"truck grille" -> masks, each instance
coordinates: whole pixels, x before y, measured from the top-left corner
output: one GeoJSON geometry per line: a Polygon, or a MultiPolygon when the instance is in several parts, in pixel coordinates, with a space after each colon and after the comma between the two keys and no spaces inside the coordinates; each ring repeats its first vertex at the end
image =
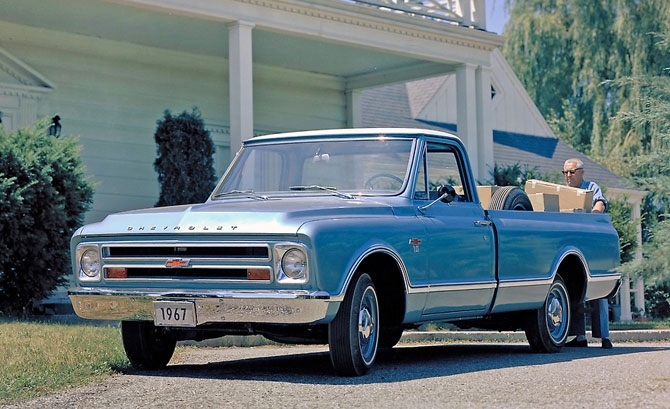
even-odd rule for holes
{"type": "Polygon", "coordinates": [[[269,280],[272,275],[270,245],[263,243],[234,243],[219,244],[205,243],[119,243],[118,245],[110,243],[102,246],[103,266],[106,279],[140,279],[144,280],[163,279],[204,279],[227,280],[245,280],[252,279],[269,280]]]}
{"type": "Polygon", "coordinates": [[[235,246],[231,247],[223,246],[162,246],[156,247],[114,246],[107,247],[107,257],[191,257],[214,258],[242,258],[265,259],[269,259],[269,249],[267,245],[265,246],[249,246],[239,247],[235,246]]]}

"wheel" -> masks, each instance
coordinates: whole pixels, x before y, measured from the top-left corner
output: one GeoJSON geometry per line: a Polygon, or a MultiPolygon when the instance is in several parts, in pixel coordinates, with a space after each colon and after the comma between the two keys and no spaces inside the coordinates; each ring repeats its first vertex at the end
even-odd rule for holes
{"type": "Polygon", "coordinates": [[[374,363],[378,351],[379,333],[379,304],[374,284],[368,274],[361,274],[355,280],[348,290],[336,316],[329,326],[329,345],[331,361],[335,370],[339,375],[350,376],[359,376],[367,373],[374,363]]]}
{"type": "Polygon", "coordinates": [[[365,181],[364,185],[365,189],[369,190],[384,189],[399,189],[403,183],[403,179],[392,174],[384,173],[380,173],[372,176],[365,181]],[[391,179],[385,183],[384,183],[377,182],[377,179],[391,179]],[[381,186],[375,186],[379,183],[381,186]]]}
{"type": "Polygon", "coordinates": [[[164,328],[154,326],[152,322],[144,321],[121,321],[121,329],[123,344],[126,354],[133,368],[138,369],[159,369],[165,367],[170,360],[174,352],[176,346],[176,342],[175,338],[169,335],[164,328]]]}
{"type": "Polygon", "coordinates": [[[560,276],[557,276],[550,288],[546,299],[542,307],[532,313],[525,331],[529,344],[532,350],[538,352],[558,352],[563,346],[568,336],[571,315],[570,300],[568,292],[564,282],[560,276]]]}
{"type": "Polygon", "coordinates": [[[495,191],[491,198],[489,209],[494,210],[519,210],[532,211],[533,208],[529,198],[523,190],[515,186],[504,186],[495,191]]]}

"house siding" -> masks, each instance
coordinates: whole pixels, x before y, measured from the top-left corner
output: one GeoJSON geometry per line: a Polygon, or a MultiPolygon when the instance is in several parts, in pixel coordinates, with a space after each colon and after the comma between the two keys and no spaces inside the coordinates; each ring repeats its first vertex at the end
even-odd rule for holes
{"type": "MultiPolygon", "coordinates": [[[[0,27],[0,46],[51,81],[55,89],[38,107],[37,118],[61,115],[64,135],[79,136],[82,147],[82,160],[95,187],[94,203],[86,218],[85,223],[98,221],[113,212],[153,206],[158,198],[159,188],[153,164],[157,153],[153,135],[158,121],[166,109],[176,114],[197,106],[216,146],[215,160],[216,172],[221,175],[230,162],[228,65],[226,59],[118,42],[20,25],[3,23],[0,27]]],[[[255,134],[289,130],[343,127],[346,123],[345,97],[342,83],[334,78],[286,69],[254,65],[255,134]]]]}

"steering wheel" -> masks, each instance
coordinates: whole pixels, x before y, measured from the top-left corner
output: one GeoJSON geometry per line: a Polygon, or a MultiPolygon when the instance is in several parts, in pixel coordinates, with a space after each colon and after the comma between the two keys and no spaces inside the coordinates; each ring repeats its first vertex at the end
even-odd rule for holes
{"type": "Polygon", "coordinates": [[[366,180],[364,185],[365,189],[370,190],[375,190],[376,181],[379,179],[389,179],[393,182],[387,182],[384,186],[389,186],[389,183],[391,183],[390,188],[394,188],[393,183],[398,183],[398,188],[402,186],[404,180],[399,177],[392,174],[386,173],[379,173],[372,176],[366,180]]]}

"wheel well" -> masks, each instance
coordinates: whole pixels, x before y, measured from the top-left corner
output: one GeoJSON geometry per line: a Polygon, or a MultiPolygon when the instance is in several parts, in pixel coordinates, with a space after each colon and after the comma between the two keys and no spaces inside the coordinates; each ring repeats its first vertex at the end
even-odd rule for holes
{"type": "Polygon", "coordinates": [[[380,312],[384,325],[393,326],[400,325],[404,318],[405,306],[405,293],[404,280],[399,266],[396,260],[388,254],[380,252],[369,255],[360,265],[358,271],[369,274],[374,283],[378,293],[380,312]]]}
{"type": "Polygon", "coordinates": [[[579,302],[583,299],[585,290],[585,279],[586,272],[584,266],[579,258],[575,255],[568,255],[561,263],[556,273],[562,277],[568,290],[572,306],[577,306],[579,302]]]}

